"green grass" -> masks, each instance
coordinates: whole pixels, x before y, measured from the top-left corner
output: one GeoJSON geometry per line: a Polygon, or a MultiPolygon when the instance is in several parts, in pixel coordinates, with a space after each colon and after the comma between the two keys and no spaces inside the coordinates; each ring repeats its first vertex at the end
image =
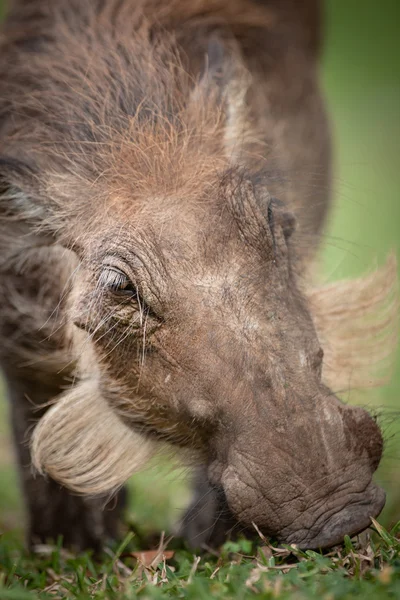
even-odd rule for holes
{"type": "MultiPolygon", "coordinates": [[[[263,556],[248,542],[226,545],[219,556],[205,554],[199,561],[190,552],[180,549],[166,562],[160,557],[150,566],[143,566],[131,553],[140,549],[140,537],[126,538],[126,547],[114,548],[97,561],[88,554],[74,556],[59,548],[44,547],[38,554],[28,555],[21,546],[24,513],[11,452],[10,438],[0,394],[0,531],[6,531],[0,538],[0,600],[18,600],[37,598],[192,598],[198,600],[213,598],[290,598],[301,599],[400,598],[400,545],[395,524],[400,518],[400,423],[396,412],[400,407],[400,354],[398,354],[394,378],[391,384],[369,396],[368,403],[382,411],[385,436],[388,441],[376,479],[387,491],[387,504],[380,520],[391,533],[379,526],[372,539],[354,548],[348,539],[345,546],[327,555],[309,552],[266,550],[263,556]]],[[[400,3],[396,0],[386,0],[378,6],[375,0],[327,0],[327,46],[323,62],[322,77],[335,137],[336,163],[334,183],[335,203],[322,254],[323,277],[330,280],[357,275],[367,270],[376,257],[381,262],[392,247],[398,250],[400,227],[400,56],[398,50],[398,24],[400,20],[400,3]]],[[[128,512],[128,522],[139,523],[144,534],[153,530],[168,530],[189,498],[182,471],[175,475],[152,469],[130,481],[133,500],[128,512]]],[[[358,398],[349,393],[345,399],[354,403],[358,398]]],[[[4,3],[0,0],[0,16],[4,3]]]]}
{"type": "Polygon", "coordinates": [[[396,535],[400,527],[400,523],[390,533],[377,524],[374,539],[367,538],[362,545],[356,545],[347,538],[343,548],[337,548],[325,555],[310,551],[303,552],[293,547],[276,548],[264,541],[264,545],[256,548],[247,540],[225,544],[218,555],[206,554],[198,557],[185,550],[167,551],[161,545],[158,553],[140,555],[135,549],[135,540],[131,533],[118,548],[111,549],[98,561],[88,553],[74,556],[58,546],[38,548],[37,556],[29,555],[6,535],[0,542],[0,600],[17,600],[66,598],[79,600],[94,599],[134,599],[182,598],[196,600],[235,598],[242,600],[255,597],[264,599],[345,600],[355,598],[400,598],[400,541],[396,535]]]}

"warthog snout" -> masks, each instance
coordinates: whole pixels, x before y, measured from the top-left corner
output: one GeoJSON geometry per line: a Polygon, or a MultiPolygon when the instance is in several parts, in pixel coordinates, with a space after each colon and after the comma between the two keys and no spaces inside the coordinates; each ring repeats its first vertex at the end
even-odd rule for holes
{"type": "Polygon", "coordinates": [[[343,541],[345,535],[351,536],[361,532],[371,525],[371,517],[377,517],[383,508],[385,503],[385,493],[382,489],[371,483],[363,493],[363,499],[358,502],[355,501],[329,517],[318,532],[314,534],[314,530],[301,532],[296,535],[290,536],[287,539],[289,543],[296,543],[301,548],[309,548],[313,549],[330,547],[343,541]]]}
{"type": "MultiPolygon", "coordinates": [[[[222,485],[229,507],[238,520],[249,527],[255,524],[266,534],[288,543],[294,543],[303,548],[323,548],[342,542],[345,535],[352,535],[364,530],[381,511],[385,502],[385,493],[370,480],[380,460],[382,449],[382,437],[373,419],[364,410],[346,407],[334,399],[317,398],[311,402],[306,402],[308,418],[304,419],[294,410],[292,419],[289,412],[283,417],[279,432],[260,416],[258,429],[237,434],[230,443],[226,438],[222,443],[221,456],[226,456],[224,466],[217,459],[210,465],[210,478],[217,485],[222,485]]],[[[271,422],[277,419],[272,407],[271,422]]]]}

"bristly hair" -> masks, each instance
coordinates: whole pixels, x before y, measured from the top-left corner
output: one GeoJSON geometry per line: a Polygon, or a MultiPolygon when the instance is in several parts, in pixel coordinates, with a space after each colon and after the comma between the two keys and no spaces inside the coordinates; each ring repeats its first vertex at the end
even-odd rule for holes
{"type": "MultiPolygon", "coordinates": [[[[26,163],[35,197],[35,208],[29,201],[29,193],[25,193],[25,216],[31,221],[41,213],[35,221],[42,227],[59,234],[74,226],[74,236],[83,216],[86,221],[95,221],[109,201],[125,192],[134,205],[134,198],[173,192],[184,184],[188,202],[195,195],[210,168],[226,160],[223,145],[223,115],[216,92],[192,94],[196,82],[188,71],[185,58],[179,50],[173,33],[159,32],[149,17],[151,3],[124,3],[119,8],[110,1],[99,11],[96,2],[78,3],[75,12],[70,9],[75,0],[70,0],[65,10],[59,5],[47,16],[56,33],[38,17],[38,33],[33,25],[29,43],[34,45],[36,52],[29,52],[29,69],[26,65],[28,55],[20,50],[28,44],[25,29],[23,39],[18,39],[18,28],[3,41],[8,63],[0,66],[4,89],[0,102],[3,119],[3,135],[6,145],[0,152],[11,159],[17,155],[21,166],[26,163]],[[96,184],[96,206],[88,200],[96,184]],[[112,11],[113,26],[105,27],[112,11]],[[18,120],[8,117],[18,113],[18,120]]],[[[23,176],[12,172],[16,191],[23,176]]],[[[160,12],[156,21],[164,19],[160,12]]],[[[21,202],[16,209],[21,213],[21,202]]]]}
{"type": "Polygon", "coordinates": [[[399,316],[399,300],[396,257],[393,253],[388,256],[385,264],[368,274],[360,277],[336,282],[321,286],[316,286],[306,289],[319,338],[324,350],[323,380],[331,389],[345,391],[349,389],[364,389],[383,385],[388,382],[392,372],[398,340],[399,316]]]}
{"type": "Polygon", "coordinates": [[[48,410],[35,429],[31,440],[32,462],[40,473],[45,465],[46,473],[76,492],[95,495],[107,491],[114,491],[124,483],[132,473],[142,468],[154,454],[157,449],[151,440],[135,432],[121,421],[115,411],[111,409],[106,400],[101,394],[97,380],[91,379],[77,384],[67,392],[48,410]]]}
{"type": "Polygon", "coordinates": [[[37,215],[39,205],[43,212],[36,222],[41,227],[69,238],[68,228],[74,228],[75,243],[82,218],[87,222],[96,222],[102,211],[124,192],[134,206],[134,198],[176,190],[185,183],[185,199],[194,198],[210,171],[226,164],[226,149],[237,136],[254,138],[248,119],[245,130],[237,132],[246,117],[237,118],[246,90],[246,75],[234,78],[233,85],[226,93],[235,96],[227,111],[223,111],[218,93],[193,94],[194,81],[191,60],[181,48],[179,36],[192,38],[201,63],[208,51],[197,31],[217,29],[238,40],[246,52],[254,34],[264,35],[271,27],[284,29],[295,23],[293,43],[309,44],[312,56],[317,46],[318,28],[315,21],[318,8],[317,0],[290,0],[281,7],[274,2],[257,3],[249,0],[197,0],[193,2],[149,0],[136,2],[59,0],[52,2],[20,0],[8,22],[7,35],[1,40],[2,52],[6,59],[0,67],[3,89],[0,105],[2,136],[5,148],[0,143],[0,154],[18,158],[30,171],[30,189],[26,190],[25,217],[30,220],[37,215]],[[96,185],[96,205],[89,201],[96,185]],[[29,191],[35,196],[35,207],[29,203],[29,191]],[[186,24],[184,28],[175,27],[177,20],[186,24]]]}

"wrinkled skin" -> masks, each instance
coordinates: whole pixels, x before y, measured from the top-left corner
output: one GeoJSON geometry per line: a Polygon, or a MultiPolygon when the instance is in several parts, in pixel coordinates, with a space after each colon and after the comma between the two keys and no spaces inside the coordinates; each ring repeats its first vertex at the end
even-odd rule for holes
{"type": "Polygon", "coordinates": [[[290,266],[293,218],[245,176],[230,172],[221,179],[219,204],[212,203],[197,214],[179,215],[183,228],[172,217],[157,231],[160,215],[153,213],[137,226],[134,240],[127,225],[125,242],[117,245],[102,238],[86,257],[87,271],[93,272],[91,285],[87,281],[75,305],[75,323],[93,332],[110,368],[123,388],[134,391],[123,416],[130,424],[183,445],[190,443],[202,451],[210,484],[223,489],[228,507],[238,522],[250,528],[254,522],[264,533],[305,548],[325,547],[342,541],[344,535],[362,531],[383,508],[385,494],[370,481],[383,452],[381,435],[376,424],[364,409],[345,406],[321,382],[322,351],[307,307],[290,266]],[[132,345],[145,335],[145,360],[135,368],[121,369],[121,365],[131,364],[132,345]],[[122,271],[140,288],[110,289],[115,287],[114,269],[122,271]],[[137,414],[137,395],[154,400],[155,411],[137,414]],[[98,303],[98,313],[84,311],[96,293],[107,300],[98,303]],[[127,335],[127,323],[137,321],[141,306],[144,324],[127,335]],[[97,326],[112,310],[115,316],[105,328],[97,326]],[[170,426],[178,428],[176,434],[163,434],[170,426]]]}
{"type": "Polygon", "coordinates": [[[371,481],[382,454],[382,436],[374,420],[362,409],[343,405],[321,380],[323,354],[304,291],[305,274],[318,245],[329,202],[329,133],[317,84],[318,3],[313,0],[278,2],[169,2],[145,0],[139,11],[132,2],[59,0],[51,4],[43,0],[19,0],[7,25],[0,55],[2,90],[0,97],[0,352],[12,403],[12,419],[30,520],[30,542],[43,541],[62,532],[67,545],[100,547],[106,537],[117,535],[115,522],[123,501],[102,510],[104,499],[88,501],[55,484],[54,479],[78,492],[105,494],[125,480],[142,444],[167,442],[201,470],[198,494],[180,529],[192,545],[221,542],[231,529],[254,531],[253,523],[266,535],[307,548],[328,547],[367,527],[384,505],[384,493],[371,481]],[[32,437],[33,463],[51,478],[33,477],[25,442],[37,417],[42,417],[32,437]],[[81,483],[109,461],[107,478],[98,477],[95,488],[81,483]],[[60,523],[60,515],[70,515],[71,528],[60,523]]]}

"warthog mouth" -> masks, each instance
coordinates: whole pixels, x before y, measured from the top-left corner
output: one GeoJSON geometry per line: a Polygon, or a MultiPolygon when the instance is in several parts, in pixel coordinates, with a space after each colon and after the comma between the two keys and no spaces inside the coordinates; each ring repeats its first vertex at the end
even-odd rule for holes
{"type": "Polygon", "coordinates": [[[375,518],[379,515],[385,504],[386,496],[384,491],[373,483],[370,484],[363,494],[363,499],[357,502],[348,505],[329,517],[320,530],[315,532],[313,528],[308,530],[303,529],[288,536],[286,542],[290,544],[295,544],[301,549],[319,549],[328,548],[338,544],[342,543],[345,535],[352,536],[362,532],[371,525],[371,517],[375,518]]]}

